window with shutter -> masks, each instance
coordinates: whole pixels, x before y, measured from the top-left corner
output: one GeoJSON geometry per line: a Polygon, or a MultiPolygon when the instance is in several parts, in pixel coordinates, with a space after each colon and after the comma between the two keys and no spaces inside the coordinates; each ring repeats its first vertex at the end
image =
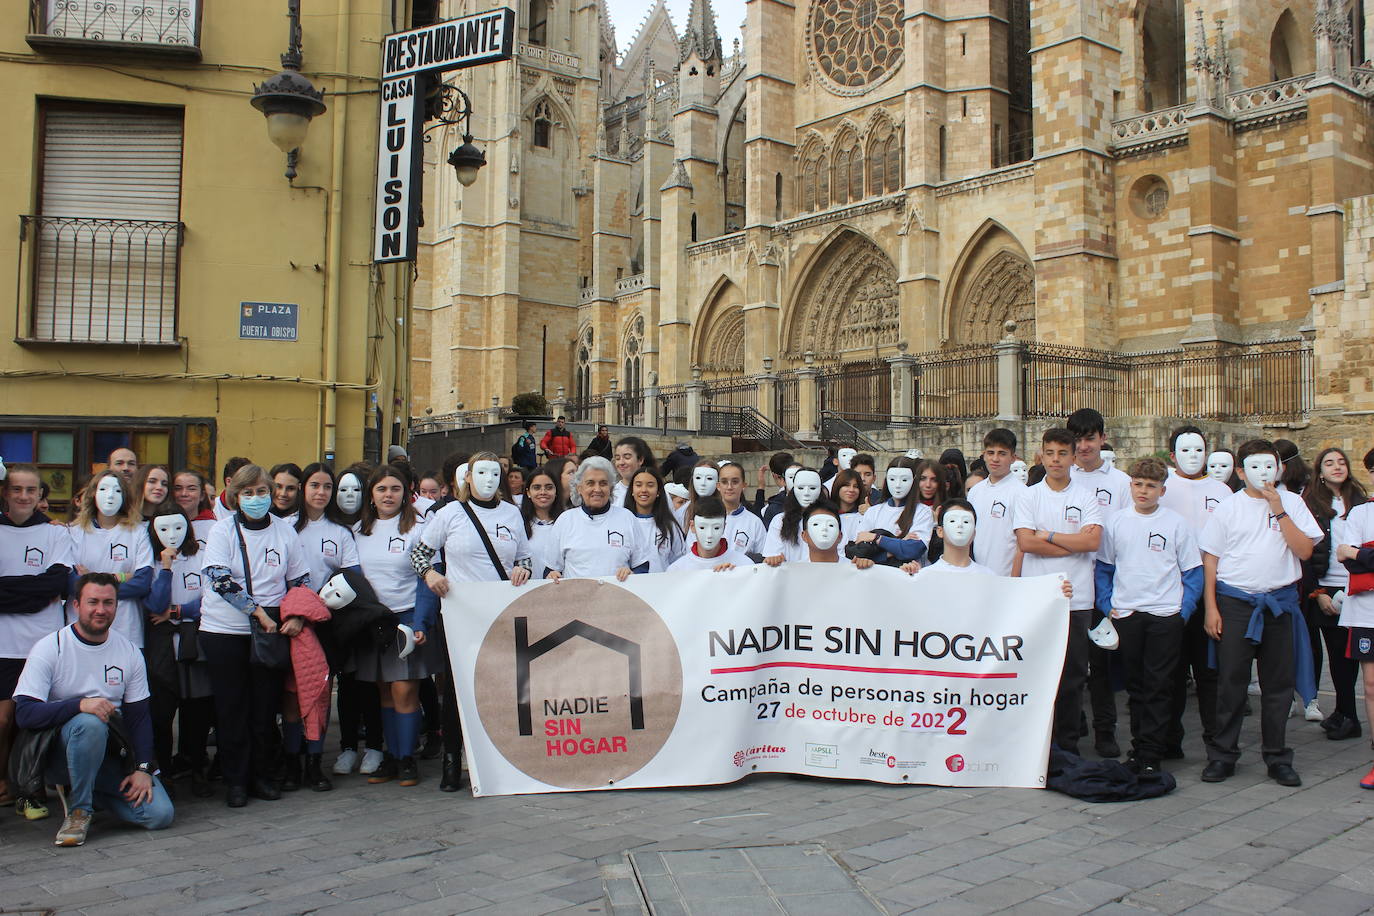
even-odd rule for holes
{"type": "Polygon", "coordinates": [[[182,226],[179,221],[183,119],[180,111],[48,106],[44,111],[39,214],[28,218],[37,250],[30,338],[43,341],[175,344],[178,270],[182,226]]]}

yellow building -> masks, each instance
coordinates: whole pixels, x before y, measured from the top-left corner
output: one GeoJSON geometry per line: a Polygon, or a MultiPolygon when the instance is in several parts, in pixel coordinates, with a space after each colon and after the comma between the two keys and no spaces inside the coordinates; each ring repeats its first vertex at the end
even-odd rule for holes
{"type": "Polygon", "coordinates": [[[370,261],[381,36],[432,19],[435,3],[382,0],[303,0],[303,69],[329,108],[312,122],[291,184],[284,178],[285,156],[269,142],[263,116],[250,105],[255,86],[279,71],[288,39],[288,0],[114,0],[102,3],[14,0],[0,7],[0,119],[0,207],[14,231],[0,234],[0,262],[15,273],[4,298],[14,332],[0,346],[0,457],[40,463],[59,509],[78,478],[103,465],[112,446],[132,444],[142,460],[198,469],[212,476],[227,457],[244,454],[263,464],[332,456],[339,465],[376,453],[391,439],[393,416],[406,414],[403,347],[410,265],[375,269],[370,261]]]}

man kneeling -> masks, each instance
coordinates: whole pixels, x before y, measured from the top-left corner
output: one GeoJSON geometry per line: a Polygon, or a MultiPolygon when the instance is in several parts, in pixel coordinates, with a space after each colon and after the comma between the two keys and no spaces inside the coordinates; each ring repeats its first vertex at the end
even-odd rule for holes
{"type": "Polygon", "coordinates": [[[41,639],[32,649],[15,690],[17,725],[28,730],[57,729],[47,764],[49,782],[70,785],[66,818],[56,837],[56,846],[81,846],[85,841],[96,802],[122,820],[154,831],[171,825],[175,813],[167,792],[153,775],[153,743],[146,672],[142,655],[127,638],[110,630],[116,614],[118,578],[108,573],[88,573],[79,578],[74,586],[78,621],[41,639]],[[111,733],[127,739],[129,756],[123,759],[107,750],[111,733]]]}

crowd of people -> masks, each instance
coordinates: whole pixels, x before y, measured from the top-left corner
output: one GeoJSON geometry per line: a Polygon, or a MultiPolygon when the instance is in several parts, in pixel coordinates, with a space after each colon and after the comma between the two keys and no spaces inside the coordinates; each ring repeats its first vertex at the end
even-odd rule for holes
{"type": "MultiPolygon", "coordinates": [[[[1355,680],[1374,678],[1374,511],[1343,450],[1327,447],[1307,464],[1290,441],[1250,440],[1229,453],[1191,425],[1176,429],[1160,452],[1119,470],[1099,412],[1083,408],[1031,445],[1002,428],[989,430],[972,464],[955,448],[930,461],[914,450],[884,462],[850,448],[833,448],[817,468],[780,451],[758,467],[753,493],[741,462],[699,457],[686,440],[659,462],[641,437],[612,438],[604,425],[581,451],[562,418],[540,439],[531,423],[506,456],[487,451],[449,456],[438,469],[416,471],[399,448],[383,464],[266,466],[232,457],[217,486],[195,471],[141,463],[125,448],[81,486],[68,521],[49,518],[46,487],[32,466],[6,468],[0,497],[0,800],[32,820],[49,816],[49,787],[57,787],[65,812],[56,845],[82,845],[96,807],[151,830],[171,824],[176,792],[222,796],[232,808],[304,788],[323,793],[356,769],[370,783],[420,784],[423,760],[440,760],[440,791],[462,788],[462,733],[438,601],[465,582],[614,576],[818,562],[895,566],[914,576],[936,573],[1062,577],[1071,620],[1052,726],[1053,743],[1074,755],[1090,732],[1097,755],[1118,759],[1116,691],[1125,682],[1130,742],[1125,764],[1145,780],[1182,756],[1187,684],[1195,685],[1207,783],[1235,773],[1242,719],[1258,696],[1262,759],[1272,780],[1300,785],[1285,730],[1294,709],[1338,741],[1361,735],[1355,680]],[[1324,717],[1315,701],[1324,648],[1337,707],[1324,717]],[[332,719],[339,729],[339,753],[325,761],[325,732],[332,719]]],[[[1366,690],[1366,716],[1374,722],[1374,692],[1366,690]]],[[[1374,789],[1374,768],[1359,784],[1374,789]]]]}

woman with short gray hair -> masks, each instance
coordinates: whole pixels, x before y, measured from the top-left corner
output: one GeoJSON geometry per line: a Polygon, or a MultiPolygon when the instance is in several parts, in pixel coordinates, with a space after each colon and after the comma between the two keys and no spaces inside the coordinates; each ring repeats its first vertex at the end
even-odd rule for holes
{"type": "Polygon", "coordinates": [[[633,514],[622,506],[612,504],[612,489],[617,476],[611,462],[601,457],[589,457],[580,464],[572,480],[577,505],[561,514],[553,529],[554,546],[547,577],[556,581],[562,578],[590,578],[613,575],[622,582],[633,572],[645,572],[653,555],[654,545],[645,543],[633,514]]]}

